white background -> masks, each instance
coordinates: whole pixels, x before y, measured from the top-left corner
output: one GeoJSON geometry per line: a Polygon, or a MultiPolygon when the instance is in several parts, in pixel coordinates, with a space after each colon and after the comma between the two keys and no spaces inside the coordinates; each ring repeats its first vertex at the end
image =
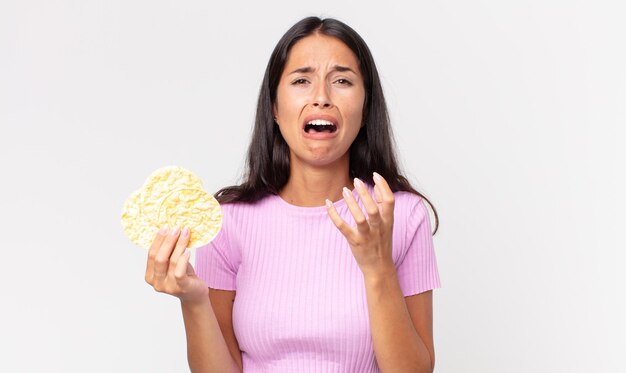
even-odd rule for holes
{"type": "Polygon", "coordinates": [[[0,1],[0,182],[1,243],[0,372],[181,372],[187,370],[183,322],[176,299],[155,292],[143,281],[145,253],[123,235],[119,216],[124,199],[156,168],[176,164],[197,172],[210,192],[238,181],[249,139],[258,90],[269,55],[282,33],[305,15],[331,16],[347,22],[367,40],[381,73],[404,170],[418,188],[433,200],[441,216],[441,231],[434,237],[442,286],[434,295],[437,372],[624,372],[625,334],[625,214],[626,36],[625,7],[620,1],[419,1],[411,4],[317,1],[304,6],[292,1],[267,1],[251,3],[200,1],[0,1]]]}

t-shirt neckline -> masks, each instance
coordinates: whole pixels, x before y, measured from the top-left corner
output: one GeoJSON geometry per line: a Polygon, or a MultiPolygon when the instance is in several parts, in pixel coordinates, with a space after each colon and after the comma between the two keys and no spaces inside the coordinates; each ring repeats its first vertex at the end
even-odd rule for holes
{"type": "MultiPolygon", "coordinates": [[[[285,209],[292,212],[310,214],[322,213],[326,213],[327,209],[326,205],[309,207],[295,205],[290,203],[283,199],[279,194],[273,194],[269,197],[275,199],[280,206],[285,209]]],[[[344,198],[332,203],[337,210],[346,206],[346,202],[344,198]]],[[[356,200],[359,201],[360,199],[356,190],[357,189],[351,190],[351,191],[356,200]]],[[[371,194],[372,191],[371,188],[367,183],[366,186],[371,194]]]]}

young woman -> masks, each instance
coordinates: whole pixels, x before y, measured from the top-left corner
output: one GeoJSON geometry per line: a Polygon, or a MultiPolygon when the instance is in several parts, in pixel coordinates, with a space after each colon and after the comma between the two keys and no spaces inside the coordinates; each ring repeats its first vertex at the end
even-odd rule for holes
{"type": "Polygon", "coordinates": [[[248,155],[248,170],[243,184],[224,188],[216,194],[223,211],[223,228],[211,244],[197,250],[196,272],[189,263],[189,230],[177,227],[163,228],[155,238],[149,253],[145,280],[157,290],[180,298],[187,336],[189,364],[193,372],[432,372],[435,360],[432,326],[432,290],[440,286],[425,200],[397,170],[385,100],[375,65],[367,45],[355,31],[337,20],[309,17],[295,24],[279,41],[270,59],[260,91],[255,127],[248,155]]]}

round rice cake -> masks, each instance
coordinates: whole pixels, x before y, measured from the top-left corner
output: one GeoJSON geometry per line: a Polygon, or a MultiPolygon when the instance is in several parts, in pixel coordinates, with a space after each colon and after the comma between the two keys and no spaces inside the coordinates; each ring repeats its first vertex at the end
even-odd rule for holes
{"type": "Polygon", "coordinates": [[[144,248],[149,249],[160,227],[164,225],[182,227],[187,226],[191,232],[189,247],[196,247],[210,242],[217,234],[221,228],[221,208],[212,195],[204,191],[200,179],[189,170],[176,166],[168,166],[155,170],[145,182],[142,188],[132,193],[126,200],[122,209],[121,220],[124,233],[130,238],[132,242],[144,248]]]}
{"type": "Polygon", "coordinates": [[[140,202],[141,190],[136,190],[127,198],[124,204],[121,216],[121,221],[124,233],[129,237],[132,242],[144,248],[149,249],[158,229],[156,225],[150,223],[141,213],[140,202]]]}
{"type": "Polygon", "coordinates": [[[156,170],[148,177],[141,190],[140,202],[141,214],[149,221],[158,226],[158,218],[159,210],[163,198],[174,190],[183,188],[194,189],[202,189],[203,187],[199,178],[191,171],[181,167],[175,166],[166,166],[156,170]]]}
{"type": "Polygon", "coordinates": [[[188,247],[192,248],[204,245],[210,242],[218,233],[221,228],[222,220],[222,213],[221,208],[217,200],[209,193],[201,189],[195,188],[180,188],[172,191],[163,199],[159,209],[158,218],[159,223],[170,226],[185,227],[189,228],[191,236],[188,247]]]}

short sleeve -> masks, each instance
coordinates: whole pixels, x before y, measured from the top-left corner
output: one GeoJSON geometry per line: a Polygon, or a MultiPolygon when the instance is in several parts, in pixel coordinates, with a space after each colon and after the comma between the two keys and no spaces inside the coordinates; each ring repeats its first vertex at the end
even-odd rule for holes
{"type": "Polygon", "coordinates": [[[236,279],[239,262],[237,252],[229,244],[227,233],[223,226],[221,231],[217,235],[210,243],[197,249],[196,253],[195,266],[196,274],[207,283],[208,287],[216,289],[227,290],[236,290],[236,279]]]}
{"type": "Polygon", "coordinates": [[[397,265],[397,272],[400,285],[403,292],[404,296],[408,296],[418,294],[430,290],[441,287],[434,249],[429,215],[422,198],[417,201],[409,211],[406,221],[406,237],[405,241],[408,243],[403,260],[397,265]]]}

